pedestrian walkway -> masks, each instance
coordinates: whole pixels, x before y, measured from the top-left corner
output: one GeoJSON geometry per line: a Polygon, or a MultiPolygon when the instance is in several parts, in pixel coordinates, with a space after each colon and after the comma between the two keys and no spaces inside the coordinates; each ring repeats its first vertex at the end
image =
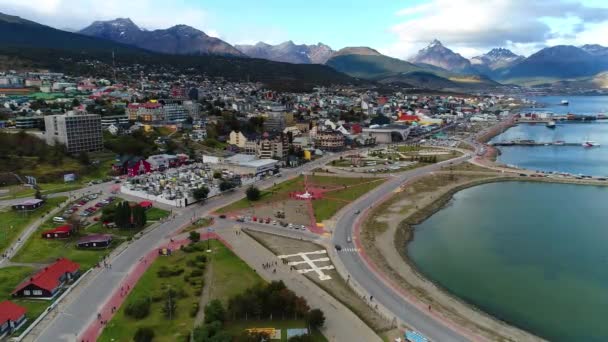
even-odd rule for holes
{"type": "MultiPolygon", "coordinates": [[[[112,318],[123,303],[132,289],[134,288],[141,277],[156,259],[160,255],[156,248],[149,251],[146,255],[142,257],[136,265],[129,271],[127,275],[120,284],[120,287],[117,286],[113,293],[98,312],[96,319],[92,320],[88,326],[78,338],[78,341],[83,341],[87,342],[94,341],[99,337],[104,327],[112,318]]],[[[191,243],[187,238],[175,241],[171,241],[165,246],[159,248],[166,248],[176,250],[185,245],[191,243]]],[[[212,239],[216,238],[216,234],[210,233],[201,236],[201,240],[212,239]]]]}
{"type": "Polygon", "coordinates": [[[383,341],[363,321],[342,304],[324,291],[304,276],[292,270],[290,266],[282,264],[278,258],[252,238],[246,234],[237,235],[228,230],[223,230],[217,233],[231,244],[235,253],[267,281],[282,280],[288,288],[306,299],[311,308],[319,308],[324,312],[326,319],[322,333],[331,341],[364,341],[368,342],[383,341]],[[279,261],[276,267],[263,268],[263,265],[274,261],[279,261]]]}

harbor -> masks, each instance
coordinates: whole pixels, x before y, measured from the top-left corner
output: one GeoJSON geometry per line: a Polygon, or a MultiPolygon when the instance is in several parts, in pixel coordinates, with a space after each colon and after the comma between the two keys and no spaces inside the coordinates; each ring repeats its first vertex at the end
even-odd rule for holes
{"type": "Polygon", "coordinates": [[[537,146],[572,146],[591,147],[598,146],[598,144],[594,142],[590,141],[578,142],[565,142],[561,141],[549,142],[537,142],[533,140],[512,140],[514,141],[494,142],[490,143],[490,145],[495,146],[528,146],[532,147],[537,146]]]}

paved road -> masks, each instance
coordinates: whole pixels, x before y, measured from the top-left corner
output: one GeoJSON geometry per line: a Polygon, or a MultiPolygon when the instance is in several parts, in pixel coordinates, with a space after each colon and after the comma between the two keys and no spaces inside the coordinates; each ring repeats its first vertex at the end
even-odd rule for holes
{"type": "MultiPolygon", "coordinates": [[[[198,204],[185,208],[175,210],[176,217],[169,221],[155,224],[155,228],[133,242],[119,254],[110,258],[111,269],[98,270],[87,280],[77,287],[73,293],[67,297],[66,302],[60,303],[49,319],[44,320],[42,325],[34,329],[34,333],[27,337],[26,340],[50,342],[59,341],[74,341],[76,336],[95,318],[98,311],[137,262],[152,249],[157,247],[167,241],[169,237],[191,222],[194,217],[203,217],[215,209],[240,199],[244,196],[244,189],[240,189],[231,193],[214,197],[202,205],[198,204]]],[[[339,158],[339,154],[327,156],[296,169],[284,169],[281,181],[311,170],[334,158],[339,158]]],[[[272,186],[278,179],[268,179],[256,185],[261,188],[272,186]]]]}
{"type": "MultiPolygon", "coordinates": [[[[410,301],[373,270],[369,266],[360,253],[336,252],[337,256],[353,280],[366,290],[368,294],[373,296],[375,301],[381,304],[400,320],[406,323],[435,341],[470,341],[462,333],[431,317],[426,310],[421,308],[410,301]]],[[[397,175],[359,199],[341,212],[334,230],[333,243],[346,248],[355,246],[347,241],[348,237],[355,236],[354,231],[360,217],[364,216],[367,210],[379,202],[405,182],[438,169],[450,162],[458,163],[470,158],[470,153],[456,159],[417,169],[397,175]],[[355,214],[358,209],[360,214],[355,214]]]]}
{"type": "MultiPolygon", "coordinates": [[[[325,314],[326,319],[323,334],[331,341],[354,341],[377,342],[382,341],[371,328],[370,328],[346,307],[304,276],[294,271],[290,271],[290,267],[279,262],[275,273],[270,269],[264,269],[260,266],[266,262],[279,261],[277,257],[256,241],[246,234],[235,235],[232,230],[222,230],[218,234],[231,245],[238,256],[249,263],[263,278],[269,281],[276,280],[281,280],[293,291],[306,299],[311,308],[320,308],[325,314]]],[[[271,227],[277,229],[281,228],[271,227]]]]}

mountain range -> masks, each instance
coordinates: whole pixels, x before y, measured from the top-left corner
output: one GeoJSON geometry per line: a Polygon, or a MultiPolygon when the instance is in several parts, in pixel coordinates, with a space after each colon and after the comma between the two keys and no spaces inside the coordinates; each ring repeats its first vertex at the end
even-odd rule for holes
{"type": "MultiPolygon", "coordinates": [[[[17,17],[0,13],[0,68],[16,70],[47,69],[79,75],[94,75],[104,77],[112,77],[113,55],[117,66],[141,65],[147,73],[159,68],[178,73],[194,73],[211,77],[221,77],[228,80],[240,81],[247,80],[264,83],[269,87],[280,90],[305,91],[319,85],[346,84],[354,84],[363,83],[324,65],[292,64],[223,54],[220,56],[209,53],[199,53],[203,51],[211,51],[199,48],[194,52],[186,55],[161,53],[108,39],[60,30],[17,17]]],[[[137,29],[130,32],[137,34],[137,29]]]]}
{"type": "Polygon", "coordinates": [[[255,58],[260,58],[274,61],[301,64],[324,64],[331,56],[335,52],[328,46],[321,43],[314,45],[297,45],[292,41],[288,41],[277,45],[272,45],[260,42],[254,45],[235,45],[236,49],[248,56],[255,58]]]}
{"type": "Polygon", "coordinates": [[[169,61],[192,66],[215,75],[235,78],[252,77],[252,80],[279,79],[285,84],[299,78],[305,78],[312,83],[318,76],[320,84],[331,82],[354,82],[349,77],[383,83],[401,83],[427,87],[433,84],[440,88],[453,86],[471,88],[498,86],[497,82],[512,84],[545,84],[562,81],[571,84],[603,84],[608,70],[608,48],[597,44],[590,44],[579,47],[564,45],[545,48],[527,57],[517,55],[507,49],[495,48],[485,54],[468,59],[446,47],[438,40],[433,41],[407,61],[387,56],[369,47],[347,47],[336,51],[321,42],[314,45],[296,44],[290,41],[275,45],[260,42],[254,45],[231,45],[194,28],[184,25],[177,25],[167,29],[149,30],[142,29],[126,17],[108,21],[97,21],[75,33],[59,30],[17,17],[0,13],[0,51],[12,56],[25,55],[31,60],[44,60],[46,64],[59,65],[57,61],[50,61],[50,54],[39,56],[32,53],[32,49],[52,49],[55,57],[65,56],[67,52],[82,59],[86,55],[107,56],[110,50],[120,54],[124,58],[153,60],[158,63],[169,61]]]}
{"type": "Polygon", "coordinates": [[[217,38],[209,36],[201,31],[186,25],[177,25],[169,28],[150,31],[142,30],[128,18],[120,18],[110,21],[95,21],[89,26],[79,31],[80,34],[114,41],[119,43],[136,46],[148,50],[168,54],[191,55],[213,55],[239,57],[245,57],[245,54],[235,48],[231,45],[217,38]]]}

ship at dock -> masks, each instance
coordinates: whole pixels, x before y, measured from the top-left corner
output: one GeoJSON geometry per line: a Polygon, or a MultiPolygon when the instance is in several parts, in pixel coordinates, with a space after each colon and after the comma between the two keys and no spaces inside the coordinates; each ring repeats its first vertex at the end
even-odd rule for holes
{"type": "Polygon", "coordinates": [[[588,140],[586,140],[586,141],[582,143],[582,146],[587,148],[596,147],[600,146],[600,144],[594,141],[588,140]]]}

